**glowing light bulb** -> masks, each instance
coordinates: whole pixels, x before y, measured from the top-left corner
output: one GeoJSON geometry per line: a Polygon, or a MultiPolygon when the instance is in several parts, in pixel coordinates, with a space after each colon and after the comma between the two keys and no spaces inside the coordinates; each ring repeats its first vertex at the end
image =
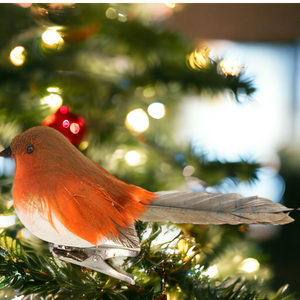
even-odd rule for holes
{"type": "Polygon", "coordinates": [[[10,59],[11,63],[17,66],[20,66],[24,63],[25,59],[25,55],[24,57],[23,53],[25,49],[23,46],[16,46],[10,53],[10,59]]]}
{"type": "Polygon", "coordinates": [[[50,95],[45,97],[40,100],[41,104],[47,104],[51,107],[57,109],[61,106],[63,101],[61,97],[58,95],[54,94],[50,94],[50,95]]]}
{"type": "Polygon", "coordinates": [[[49,46],[57,46],[59,44],[64,42],[60,35],[56,30],[56,28],[50,28],[43,33],[42,38],[43,42],[49,46]]]}
{"type": "Polygon", "coordinates": [[[223,73],[227,76],[229,75],[234,76],[238,76],[241,71],[245,66],[242,67],[239,59],[232,57],[231,57],[221,61],[219,65],[223,73]]]}
{"type": "Polygon", "coordinates": [[[241,262],[240,267],[239,269],[244,271],[248,273],[251,273],[256,271],[260,268],[260,264],[259,263],[256,259],[252,258],[247,258],[241,262]]]}
{"type": "Polygon", "coordinates": [[[60,91],[61,90],[57,87],[48,87],[47,90],[48,92],[55,93],[59,93],[60,91]]]}
{"type": "Polygon", "coordinates": [[[128,129],[137,133],[139,133],[143,132],[147,130],[149,126],[149,119],[147,115],[143,109],[136,109],[128,113],[128,114],[125,121],[125,124],[128,129]]]}
{"type": "Polygon", "coordinates": [[[16,216],[14,215],[10,215],[8,216],[0,216],[0,226],[1,228],[5,228],[13,225],[14,223],[15,225],[16,220],[16,216]]]}
{"type": "Polygon", "coordinates": [[[200,48],[191,53],[188,60],[190,66],[194,69],[203,69],[210,63],[210,59],[209,56],[210,50],[208,47],[204,46],[200,48]]]}
{"type": "Polygon", "coordinates": [[[173,8],[177,5],[174,3],[165,3],[166,6],[170,8],[173,8]]]}
{"type": "Polygon", "coordinates": [[[135,166],[139,165],[141,161],[141,157],[139,153],[137,151],[133,150],[130,151],[125,154],[125,159],[127,163],[131,166],[135,166]]]}
{"type": "Polygon", "coordinates": [[[218,273],[218,269],[216,265],[214,265],[210,267],[204,272],[203,273],[203,274],[210,277],[211,278],[217,275],[218,273]]]}
{"type": "Polygon", "coordinates": [[[150,116],[156,119],[161,119],[165,114],[165,106],[161,103],[157,102],[153,102],[155,103],[150,104],[147,110],[150,116]]]}

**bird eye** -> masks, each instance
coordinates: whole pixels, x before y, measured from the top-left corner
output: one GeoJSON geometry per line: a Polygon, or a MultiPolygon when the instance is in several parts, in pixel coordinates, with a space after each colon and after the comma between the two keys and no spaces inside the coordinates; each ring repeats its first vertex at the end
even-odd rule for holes
{"type": "Polygon", "coordinates": [[[32,153],[34,149],[33,145],[29,144],[30,145],[27,145],[25,149],[28,154],[32,153]]]}

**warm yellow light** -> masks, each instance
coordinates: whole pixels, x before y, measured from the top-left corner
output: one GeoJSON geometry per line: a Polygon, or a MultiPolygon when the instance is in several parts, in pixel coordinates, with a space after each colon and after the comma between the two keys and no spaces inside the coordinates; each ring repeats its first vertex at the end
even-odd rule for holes
{"type": "Polygon", "coordinates": [[[81,151],[86,150],[84,149],[88,149],[87,148],[89,145],[90,144],[86,141],[84,141],[80,143],[78,147],[81,151]]]}
{"type": "Polygon", "coordinates": [[[11,215],[7,216],[0,216],[0,228],[5,228],[13,225],[14,223],[15,225],[16,220],[16,216],[14,215],[11,215]]]}
{"type": "Polygon", "coordinates": [[[170,8],[173,8],[177,5],[174,3],[165,3],[166,6],[170,8]]]}
{"type": "Polygon", "coordinates": [[[244,260],[243,260],[240,265],[239,269],[244,271],[248,273],[251,273],[256,271],[260,268],[260,264],[259,263],[256,259],[252,258],[248,258],[244,260]]]}
{"type": "Polygon", "coordinates": [[[50,46],[56,46],[64,42],[60,35],[56,30],[56,28],[52,28],[45,31],[42,36],[42,39],[44,43],[50,46]]]}
{"type": "Polygon", "coordinates": [[[40,100],[41,104],[47,104],[51,107],[57,109],[61,106],[63,101],[61,97],[58,95],[54,94],[50,94],[50,95],[45,97],[40,100]]]}
{"type": "Polygon", "coordinates": [[[217,275],[218,273],[218,269],[216,265],[214,265],[210,267],[204,272],[203,273],[203,274],[210,277],[211,278],[217,275]]]}
{"type": "Polygon", "coordinates": [[[126,118],[125,124],[128,129],[133,131],[139,133],[143,132],[147,130],[149,126],[149,119],[147,115],[144,110],[139,108],[134,110],[129,113],[128,114],[126,118]]]}
{"type": "Polygon", "coordinates": [[[191,53],[188,60],[189,61],[189,65],[194,69],[202,69],[206,67],[210,62],[210,60],[209,56],[210,50],[208,47],[204,46],[200,48],[191,53]]]}
{"type": "Polygon", "coordinates": [[[141,161],[141,157],[139,153],[137,151],[133,150],[132,150],[128,152],[127,152],[125,156],[125,159],[127,163],[131,166],[135,166],[139,165],[141,161]]]}
{"type": "Polygon", "coordinates": [[[219,65],[222,71],[225,75],[238,76],[241,71],[244,67],[245,66],[241,67],[240,59],[234,58],[235,57],[230,57],[230,58],[222,60],[219,65]]]}
{"type": "Polygon", "coordinates": [[[165,114],[165,106],[161,103],[157,102],[153,102],[155,103],[150,104],[147,110],[150,116],[156,119],[161,119],[165,114]]]}
{"type": "Polygon", "coordinates": [[[17,66],[21,66],[24,62],[25,60],[25,56],[23,55],[23,51],[26,49],[22,46],[16,46],[10,53],[10,60],[12,63],[13,64],[17,66]]]}
{"type": "Polygon", "coordinates": [[[61,90],[57,87],[48,87],[47,90],[49,92],[55,93],[59,93],[60,91],[61,90]]]}

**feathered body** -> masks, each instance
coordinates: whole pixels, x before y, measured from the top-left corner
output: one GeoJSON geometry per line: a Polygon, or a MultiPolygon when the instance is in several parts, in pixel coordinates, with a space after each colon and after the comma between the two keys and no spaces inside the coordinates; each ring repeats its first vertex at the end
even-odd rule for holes
{"type": "Polygon", "coordinates": [[[0,152],[0,156],[9,156],[14,158],[16,165],[13,193],[14,203],[17,214],[28,230],[42,239],[57,244],[79,247],[90,247],[105,243],[113,243],[132,248],[139,248],[139,241],[135,231],[134,224],[135,220],[139,219],[143,221],[171,221],[175,223],[212,224],[284,224],[294,221],[283,211],[290,211],[285,206],[257,196],[245,198],[237,194],[212,194],[197,192],[167,192],[153,193],[136,186],[123,182],[86,157],[71,144],[61,133],[50,127],[39,126],[30,129],[15,137],[12,141],[9,149],[0,152]],[[33,151],[26,151],[29,145],[33,151]]]}
{"type": "MultiPolygon", "coordinates": [[[[61,241],[70,244],[68,237],[61,234],[61,228],[65,227],[70,232],[93,245],[96,245],[111,237],[118,237],[120,229],[125,229],[133,226],[136,219],[146,210],[145,205],[149,204],[155,195],[139,187],[123,182],[89,159],[79,151],[60,133],[54,129],[42,126],[33,128],[12,139],[11,148],[16,164],[13,192],[13,196],[15,209],[20,218],[29,229],[33,227],[32,222],[36,223],[35,227],[39,226],[44,239],[47,238],[42,223],[51,225],[53,229],[51,233],[56,239],[55,230],[61,241]],[[32,153],[28,154],[25,149],[27,145],[31,145],[35,148],[32,153]]],[[[52,238],[48,234],[48,239],[52,238]]]]}

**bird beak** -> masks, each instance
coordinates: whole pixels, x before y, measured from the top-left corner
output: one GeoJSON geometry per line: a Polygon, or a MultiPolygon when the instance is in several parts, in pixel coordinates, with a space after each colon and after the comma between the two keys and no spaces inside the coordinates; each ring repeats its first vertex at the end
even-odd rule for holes
{"type": "Polygon", "coordinates": [[[12,151],[10,147],[7,148],[1,152],[0,153],[0,158],[1,156],[4,157],[11,157],[12,155],[12,151]]]}

